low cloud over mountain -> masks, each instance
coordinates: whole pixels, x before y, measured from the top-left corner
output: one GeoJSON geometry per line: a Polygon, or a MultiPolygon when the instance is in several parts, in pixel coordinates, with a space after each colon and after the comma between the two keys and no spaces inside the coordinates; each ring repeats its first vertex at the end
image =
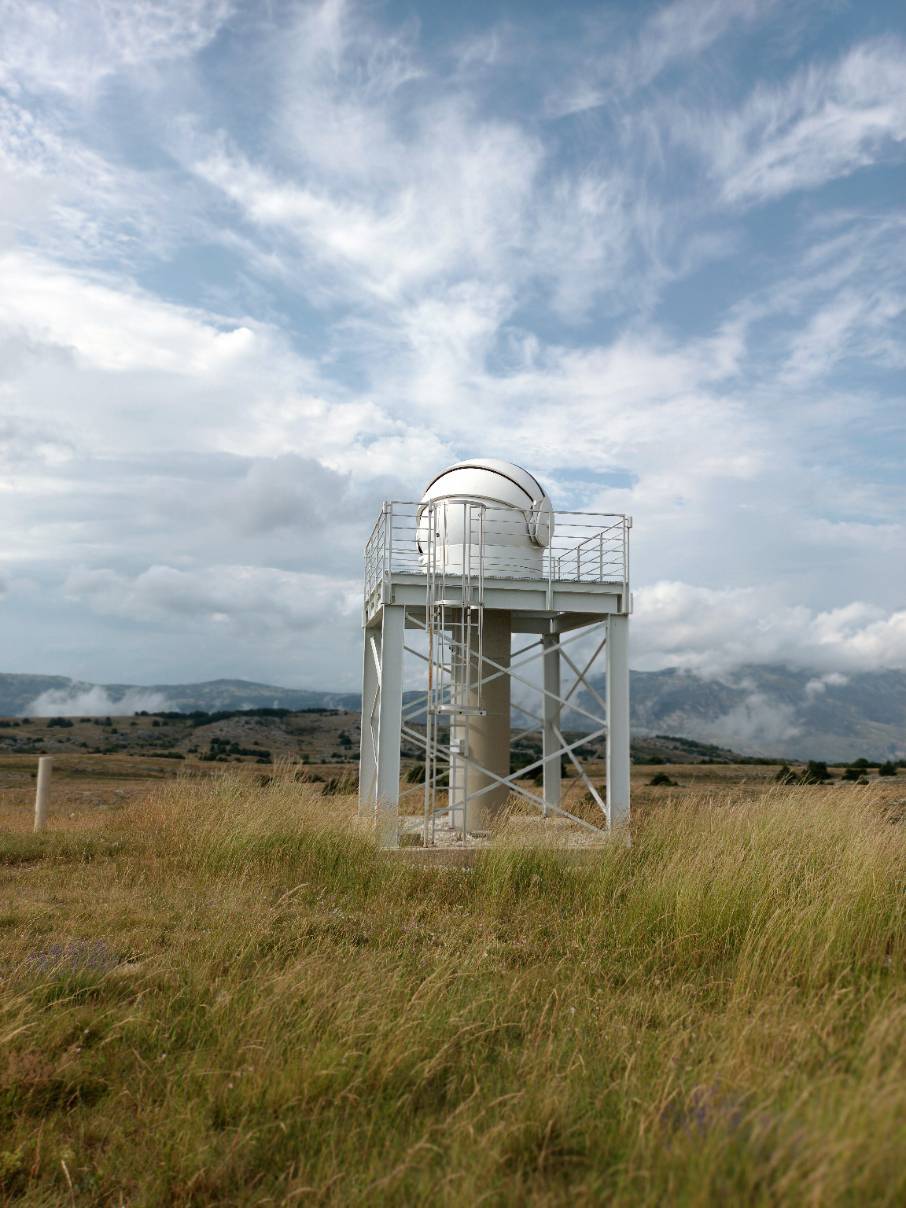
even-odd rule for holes
{"type": "MultiPolygon", "coordinates": [[[[682,735],[752,754],[833,759],[906,757],[906,672],[895,670],[822,675],[782,665],[747,666],[719,676],[707,677],[686,669],[632,672],[632,722],[637,733],[682,735]]],[[[313,707],[359,708],[359,695],[286,688],[241,680],[217,680],[204,683],[142,687],[130,685],[99,685],[49,676],[0,675],[0,714],[29,716],[125,714],[137,711],[179,711],[279,707],[298,709],[313,707]]]]}

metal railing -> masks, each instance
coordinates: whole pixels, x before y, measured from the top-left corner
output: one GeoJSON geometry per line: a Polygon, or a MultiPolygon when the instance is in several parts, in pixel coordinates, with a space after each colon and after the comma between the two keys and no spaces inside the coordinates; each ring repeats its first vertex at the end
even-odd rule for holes
{"type": "Polygon", "coordinates": [[[456,530],[456,509],[464,510],[462,503],[439,500],[426,504],[409,501],[385,501],[364,551],[364,588],[367,601],[389,574],[427,575],[429,546],[437,558],[437,540],[445,542],[439,556],[446,557],[450,566],[472,565],[487,579],[537,579],[542,581],[629,584],[629,519],[626,515],[560,511],[553,515],[554,531],[550,546],[543,549],[528,542],[528,517],[523,511],[471,501],[467,505],[470,516],[479,508],[483,522],[468,524],[466,534],[456,530]]]}

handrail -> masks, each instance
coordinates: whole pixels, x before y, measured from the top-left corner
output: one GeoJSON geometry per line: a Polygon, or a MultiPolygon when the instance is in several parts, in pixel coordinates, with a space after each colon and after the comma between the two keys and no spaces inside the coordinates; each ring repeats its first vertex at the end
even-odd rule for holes
{"type": "Polygon", "coordinates": [[[449,550],[451,559],[467,563],[481,579],[537,579],[551,585],[555,582],[619,583],[628,589],[630,519],[625,514],[558,511],[553,514],[553,534],[550,546],[545,549],[520,541],[528,520],[522,509],[502,507],[477,499],[468,502],[480,518],[480,527],[469,528],[470,536],[449,536],[446,530],[446,513],[440,513],[451,501],[438,500],[427,503],[390,499],[383,504],[364,549],[365,597],[370,598],[388,574],[399,573],[427,576],[427,549],[419,549],[419,541],[424,545],[440,514],[444,517],[443,536],[432,544],[434,558],[442,558],[441,549],[449,550]]]}

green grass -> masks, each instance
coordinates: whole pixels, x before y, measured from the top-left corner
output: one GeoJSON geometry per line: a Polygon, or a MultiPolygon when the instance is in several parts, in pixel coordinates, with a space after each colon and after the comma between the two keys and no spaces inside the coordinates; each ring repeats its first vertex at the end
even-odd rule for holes
{"type": "MultiPolygon", "coordinates": [[[[144,806],[113,815],[98,830],[0,838],[3,1069],[0,1075],[0,1188],[7,1199],[29,1204],[900,1204],[906,1201],[906,832],[874,807],[868,789],[777,789],[755,805],[701,803],[653,811],[636,828],[632,848],[614,842],[590,868],[562,863],[553,852],[499,849],[484,856],[472,870],[431,870],[386,861],[365,839],[327,815],[310,789],[279,780],[265,790],[231,779],[163,784],[144,806]]],[[[329,811],[348,816],[349,803],[330,799],[329,811]]]]}

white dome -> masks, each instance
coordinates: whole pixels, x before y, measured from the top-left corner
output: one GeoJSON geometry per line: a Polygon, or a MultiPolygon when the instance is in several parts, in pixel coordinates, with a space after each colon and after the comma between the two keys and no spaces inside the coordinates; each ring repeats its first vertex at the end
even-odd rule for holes
{"type": "Polygon", "coordinates": [[[547,492],[533,475],[523,468],[513,463],[497,459],[474,458],[457,463],[442,472],[430,482],[422,497],[422,503],[445,499],[472,500],[489,504],[493,508],[516,508],[526,515],[527,532],[532,544],[545,549],[550,543],[553,532],[553,511],[547,492]]]}
{"type": "Polygon", "coordinates": [[[486,574],[510,577],[539,577],[543,572],[543,550],[550,545],[553,534],[553,511],[549,497],[536,478],[523,468],[512,463],[495,459],[470,459],[449,467],[430,482],[422,497],[417,524],[418,547],[426,564],[429,544],[433,539],[438,563],[450,571],[461,570],[464,565],[476,566],[479,559],[486,574]],[[476,537],[479,511],[481,515],[480,537],[476,537]]]}

